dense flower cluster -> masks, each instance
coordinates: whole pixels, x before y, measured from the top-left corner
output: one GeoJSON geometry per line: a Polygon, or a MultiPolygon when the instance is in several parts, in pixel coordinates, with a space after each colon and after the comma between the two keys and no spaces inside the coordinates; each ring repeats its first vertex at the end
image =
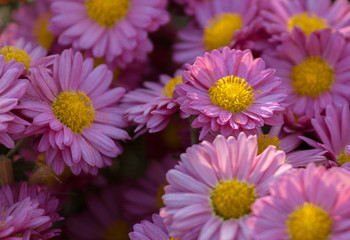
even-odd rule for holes
{"type": "Polygon", "coordinates": [[[11,240],[71,239],[76,240],[273,240],[349,240],[350,233],[350,1],[341,0],[56,0],[35,0],[31,1],[0,1],[0,239],[11,240]]]}

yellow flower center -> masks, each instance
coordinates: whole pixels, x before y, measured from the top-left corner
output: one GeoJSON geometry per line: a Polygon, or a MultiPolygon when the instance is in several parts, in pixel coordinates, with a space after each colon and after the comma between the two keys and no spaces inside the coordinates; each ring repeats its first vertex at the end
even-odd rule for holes
{"type": "Polygon", "coordinates": [[[344,148],[342,152],[337,158],[338,164],[340,166],[348,162],[350,162],[350,156],[344,153],[344,148]]]}
{"type": "Polygon", "coordinates": [[[244,110],[248,108],[252,104],[255,99],[253,98],[254,94],[253,92],[254,90],[245,80],[240,78],[236,76],[231,75],[223,78],[217,81],[214,86],[210,87],[208,91],[212,103],[228,111],[234,112],[236,113],[244,110]]]}
{"type": "Polygon", "coordinates": [[[89,97],[85,93],[81,91],[68,91],[62,92],[60,94],[52,105],[53,112],[58,120],[63,124],[70,128],[72,132],[81,134],[83,129],[86,127],[91,127],[91,122],[93,122],[95,114],[95,111],[89,97]]]}
{"type": "Polygon", "coordinates": [[[85,5],[87,9],[88,16],[92,19],[94,20],[100,25],[108,28],[112,26],[126,15],[129,7],[130,0],[85,0],[85,5]]]}
{"type": "Polygon", "coordinates": [[[324,240],[328,239],[329,235],[331,234],[330,229],[331,231],[332,220],[327,212],[320,207],[311,203],[304,203],[303,206],[299,206],[295,208],[293,212],[289,214],[286,224],[288,229],[287,231],[291,237],[290,240],[324,240]]]}
{"type": "Polygon", "coordinates": [[[240,181],[233,179],[226,181],[220,180],[218,185],[212,190],[210,198],[211,198],[211,203],[213,210],[217,216],[226,220],[231,219],[237,219],[250,213],[251,211],[251,206],[255,200],[258,196],[255,192],[255,187],[246,181],[240,181]]]}
{"type": "Polygon", "coordinates": [[[172,98],[173,92],[175,88],[176,85],[182,83],[183,83],[182,78],[181,76],[176,76],[178,77],[173,78],[169,81],[167,82],[162,91],[162,94],[166,97],[172,98]]]}
{"type": "Polygon", "coordinates": [[[37,39],[40,45],[48,49],[50,48],[54,38],[53,34],[47,29],[51,15],[51,14],[52,13],[48,12],[44,14],[43,14],[35,21],[33,29],[33,34],[37,39]]]}
{"type": "Polygon", "coordinates": [[[214,18],[208,21],[207,25],[204,30],[204,44],[207,50],[212,50],[221,47],[229,45],[231,42],[235,31],[242,28],[242,19],[240,14],[230,13],[224,13],[214,17],[214,18]]]}
{"type": "Polygon", "coordinates": [[[310,34],[314,31],[323,29],[328,27],[327,21],[323,18],[319,17],[316,14],[312,13],[304,12],[302,13],[296,14],[291,17],[287,24],[288,24],[288,28],[290,32],[292,31],[295,26],[299,26],[302,29],[306,36],[310,34]]]}
{"type": "Polygon", "coordinates": [[[157,192],[157,196],[156,200],[157,202],[157,206],[160,208],[165,207],[164,203],[163,202],[162,197],[165,193],[164,187],[168,184],[161,184],[159,187],[158,191],[157,192]]]}
{"type": "Polygon", "coordinates": [[[296,65],[292,68],[291,79],[292,83],[295,88],[295,92],[300,95],[306,95],[311,96],[315,98],[320,94],[325,91],[329,91],[332,84],[334,80],[334,74],[333,69],[329,67],[327,63],[323,61],[321,57],[308,57],[302,64],[296,65]]]}
{"type": "Polygon", "coordinates": [[[167,239],[170,240],[180,240],[177,238],[171,237],[173,238],[167,239]]]}
{"type": "Polygon", "coordinates": [[[122,220],[117,220],[109,227],[104,231],[103,238],[105,240],[129,240],[128,234],[129,232],[129,228],[127,222],[122,220]]]}
{"type": "Polygon", "coordinates": [[[32,61],[30,56],[23,50],[19,48],[12,46],[5,46],[0,49],[0,55],[2,55],[5,57],[6,61],[6,63],[13,59],[17,62],[19,62],[23,63],[25,68],[28,70],[29,66],[30,68],[31,61],[32,61]]]}
{"type": "Polygon", "coordinates": [[[258,139],[258,155],[260,154],[270,145],[276,146],[277,151],[278,150],[282,150],[280,146],[279,145],[281,142],[278,137],[274,136],[273,137],[269,137],[268,134],[261,134],[258,139]]]}

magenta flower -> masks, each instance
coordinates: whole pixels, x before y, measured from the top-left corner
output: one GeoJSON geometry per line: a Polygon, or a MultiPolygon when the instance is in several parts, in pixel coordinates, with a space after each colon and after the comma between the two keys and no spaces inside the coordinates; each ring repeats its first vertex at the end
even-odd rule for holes
{"type": "Polygon", "coordinates": [[[247,38],[251,34],[260,29],[260,21],[258,16],[258,1],[254,0],[248,0],[244,1],[236,0],[214,0],[203,3],[197,4],[194,10],[196,18],[199,24],[200,28],[196,27],[194,22],[190,23],[187,27],[179,32],[178,36],[181,42],[174,45],[174,61],[180,63],[193,63],[197,56],[201,56],[207,51],[209,51],[227,46],[234,47],[235,43],[247,38]]]}
{"type": "Polygon", "coordinates": [[[51,196],[49,192],[39,190],[39,187],[34,185],[28,187],[26,182],[22,183],[11,186],[7,185],[2,186],[0,190],[0,210],[2,214],[0,216],[0,238],[3,240],[10,240],[19,239],[23,240],[36,239],[42,239],[46,240],[59,235],[61,231],[58,229],[51,229],[52,225],[61,219],[57,213],[59,201],[55,197],[51,196]]]}
{"type": "Polygon", "coordinates": [[[213,240],[224,239],[249,239],[251,230],[248,223],[251,216],[251,206],[258,198],[268,194],[268,184],[290,169],[291,165],[285,164],[285,155],[283,151],[277,151],[274,146],[270,146],[261,154],[257,156],[257,136],[247,136],[242,132],[237,139],[233,137],[226,138],[220,135],[211,143],[205,141],[198,145],[194,145],[186,150],[181,156],[181,162],[166,174],[169,185],[165,187],[165,193],[163,200],[165,205],[160,214],[164,219],[165,225],[168,226],[170,235],[180,239],[193,240],[209,239],[213,240]]]}
{"type": "Polygon", "coordinates": [[[10,111],[14,110],[18,105],[20,100],[25,93],[28,83],[28,81],[24,79],[20,79],[21,74],[24,70],[23,64],[15,61],[11,59],[7,64],[5,57],[0,55],[0,104],[1,108],[0,115],[0,143],[4,145],[8,148],[14,148],[14,142],[11,136],[24,132],[26,125],[30,124],[10,111]]]}
{"type": "Polygon", "coordinates": [[[52,44],[54,40],[54,35],[47,29],[51,15],[50,10],[50,5],[49,1],[45,0],[38,0],[31,4],[21,4],[18,10],[13,13],[13,19],[17,22],[19,27],[18,31],[18,35],[28,41],[32,42],[45,48],[46,49],[50,49],[52,44]]]}
{"type": "Polygon", "coordinates": [[[123,108],[125,109],[124,116],[130,123],[138,125],[134,132],[140,132],[139,135],[146,131],[152,132],[158,132],[164,129],[169,122],[172,115],[178,111],[179,107],[173,96],[173,92],[176,85],[182,82],[181,71],[177,71],[174,78],[164,75],[160,75],[160,83],[148,82],[144,82],[145,88],[140,88],[129,92],[122,98],[123,108]]]}
{"type": "Polygon", "coordinates": [[[288,36],[296,26],[300,29],[307,35],[308,35],[314,31],[327,28],[331,28],[335,31],[341,32],[346,38],[350,36],[350,30],[348,27],[350,23],[350,6],[347,1],[339,0],[334,1],[328,0],[320,0],[316,1],[312,0],[297,0],[293,1],[285,0],[279,0],[275,1],[262,1],[262,6],[261,15],[263,19],[266,30],[276,39],[282,39],[288,36]]]}
{"type": "Polygon", "coordinates": [[[163,222],[163,219],[158,215],[153,213],[152,218],[153,222],[150,222],[145,220],[143,221],[139,224],[135,224],[134,227],[134,231],[130,233],[129,234],[130,239],[133,240],[163,240],[174,239],[169,236],[168,231],[166,227],[163,222]]]}
{"type": "Polygon", "coordinates": [[[284,110],[282,103],[286,96],[284,89],[280,86],[281,82],[279,78],[274,75],[274,69],[265,69],[265,62],[260,58],[254,60],[249,50],[243,51],[225,48],[221,51],[215,50],[204,55],[204,57],[198,57],[196,61],[192,66],[188,65],[188,70],[183,72],[183,84],[178,84],[175,88],[176,97],[182,111],[189,115],[195,115],[196,119],[192,122],[192,127],[197,128],[202,128],[200,135],[200,140],[211,131],[220,133],[226,136],[244,131],[249,134],[257,133],[256,127],[261,127],[265,124],[274,125],[280,125],[283,123],[280,111],[284,110]]]}
{"type": "Polygon", "coordinates": [[[277,47],[276,51],[267,52],[263,57],[266,61],[269,67],[276,68],[276,75],[282,78],[283,86],[287,89],[288,95],[286,101],[290,106],[293,112],[300,116],[306,115],[312,117],[317,113],[322,112],[328,104],[332,103],[339,107],[350,101],[350,93],[348,90],[350,68],[348,62],[348,58],[350,51],[350,45],[338,32],[334,33],[329,29],[315,32],[306,37],[299,28],[294,29],[290,38],[277,47]]]}
{"type": "Polygon", "coordinates": [[[94,57],[99,58],[104,57],[107,62],[117,61],[119,66],[124,66],[134,60],[144,61],[148,52],[152,51],[152,44],[147,36],[147,32],[157,30],[159,26],[165,24],[169,19],[169,15],[165,9],[166,5],[166,0],[120,0],[116,1],[112,0],[89,0],[85,1],[75,0],[54,0],[51,4],[52,17],[50,23],[49,28],[54,34],[58,35],[58,43],[65,45],[72,45],[74,49],[83,50],[91,50],[94,57]]]}
{"type": "Polygon", "coordinates": [[[349,183],[350,179],[349,173],[339,168],[334,168],[327,170],[322,166],[317,167],[311,164],[305,169],[300,169],[297,171],[292,171],[271,184],[269,188],[271,195],[260,198],[256,200],[252,207],[253,217],[251,218],[254,231],[254,239],[268,240],[271,239],[294,239],[317,240],[347,240],[350,234],[349,221],[350,210],[349,209],[350,199],[349,195],[350,187],[349,183]]]}
{"type": "Polygon", "coordinates": [[[115,157],[122,152],[122,148],[116,139],[123,140],[129,138],[128,134],[120,128],[127,126],[122,120],[122,111],[115,105],[126,91],[122,88],[109,89],[112,79],[112,72],[108,71],[106,65],[101,65],[93,69],[93,62],[91,58],[84,60],[80,53],[73,54],[71,50],[66,50],[60,55],[56,55],[52,68],[40,67],[31,69],[29,79],[31,83],[26,96],[19,106],[26,117],[33,119],[31,126],[26,130],[25,135],[38,135],[40,139],[38,146],[39,152],[46,152],[46,165],[52,165],[53,170],[59,175],[67,164],[74,174],[79,174],[82,170],[87,173],[97,174],[98,169],[112,164],[111,158],[115,157]]]}
{"type": "Polygon", "coordinates": [[[347,153],[346,146],[350,144],[350,137],[348,133],[350,129],[350,117],[349,106],[350,105],[346,104],[341,107],[336,107],[330,104],[326,108],[325,116],[318,115],[312,120],[312,124],[318,137],[321,142],[318,142],[309,138],[303,137],[304,140],[313,147],[317,149],[324,150],[328,153],[326,154],[331,160],[325,165],[336,166],[340,166],[350,170],[350,157],[347,153]]]}

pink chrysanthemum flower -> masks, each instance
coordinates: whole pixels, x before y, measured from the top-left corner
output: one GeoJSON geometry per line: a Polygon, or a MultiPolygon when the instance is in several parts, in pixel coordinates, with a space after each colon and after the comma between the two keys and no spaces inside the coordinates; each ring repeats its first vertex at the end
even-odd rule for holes
{"type": "Polygon", "coordinates": [[[30,42],[26,41],[22,38],[17,40],[15,45],[8,45],[0,46],[0,55],[4,56],[7,62],[11,60],[15,60],[16,62],[20,62],[24,64],[24,66],[27,70],[31,67],[36,67],[40,65],[46,66],[51,63],[52,57],[45,57],[47,54],[47,50],[40,46],[35,45],[30,42]]]}
{"type": "Polygon", "coordinates": [[[347,43],[340,33],[334,33],[329,29],[315,32],[306,37],[299,28],[295,28],[290,38],[277,47],[276,51],[267,52],[263,57],[266,61],[268,66],[276,69],[276,75],[282,78],[283,85],[287,90],[288,94],[286,101],[295,114],[302,116],[305,115],[312,117],[317,113],[322,112],[328,104],[332,103],[337,106],[341,106],[350,101],[350,92],[348,89],[350,68],[348,63],[350,52],[350,43],[347,43]]]}
{"type": "Polygon", "coordinates": [[[170,237],[167,229],[163,222],[163,220],[159,215],[153,214],[152,217],[152,222],[147,221],[145,220],[143,221],[139,224],[135,224],[133,228],[133,232],[129,233],[129,236],[131,240],[173,240],[175,239],[170,237]]]}
{"type": "Polygon", "coordinates": [[[54,35],[47,29],[51,15],[50,10],[50,4],[48,0],[37,0],[32,4],[21,4],[18,10],[15,11],[13,15],[14,20],[17,22],[19,27],[18,32],[19,36],[25,39],[43,47],[46,49],[50,49],[52,44],[54,40],[54,35]]]}
{"type": "Polygon", "coordinates": [[[148,38],[147,32],[157,30],[159,26],[165,24],[169,19],[169,15],[165,9],[167,1],[163,0],[87,0],[83,1],[79,0],[53,0],[51,4],[52,17],[49,28],[52,32],[58,35],[58,42],[63,45],[72,44],[75,49],[82,50],[91,50],[94,57],[100,58],[104,56],[107,62],[117,61],[120,67],[136,59],[142,61],[146,59],[146,54],[152,50],[152,44],[148,38]]]}
{"type": "Polygon", "coordinates": [[[346,146],[350,144],[350,136],[348,133],[350,130],[350,117],[349,106],[347,103],[340,108],[330,104],[326,108],[325,116],[318,115],[312,120],[312,124],[318,137],[321,142],[318,142],[309,138],[303,137],[303,138],[308,144],[317,149],[325,150],[327,151],[327,155],[331,160],[325,165],[336,166],[340,166],[350,170],[350,156],[347,155],[346,146]]]}
{"type": "Polygon", "coordinates": [[[269,190],[272,195],[258,199],[253,205],[252,209],[254,217],[251,218],[253,226],[255,239],[263,240],[278,239],[332,240],[345,240],[349,238],[350,231],[349,224],[350,184],[349,186],[350,177],[348,172],[340,168],[334,168],[327,171],[323,166],[316,167],[312,163],[305,169],[301,169],[291,172],[282,177],[269,186],[269,190]]]}
{"type": "Polygon", "coordinates": [[[122,88],[109,89],[112,79],[112,74],[104,64],[93,69],[93,62],[91,58],[84,60],[80,53],[73,54],[71,50],[66,50],[60,55],[56,55],[51,69],[40,67],[32,69],[29,78],[31,83],[26,96],[19,106],[26,117],[33,119],[32,125],[27,128],[25,135],[39,135],[40,140],[38,147],[40,152],[46,152],[46,165],[52,165],[53,170],[58,174],[62,173],[66,163],[74,174],[79,174],[81,170],[87,173],[97,174],[98,169],[112,164],[111,158],[115,157],[122,152],[122,147],[114,139],[129,139],[128,133],[120,128],[127,126],[122,119],[122,110],[115,105],[126,91],[122,88]]]}
{"type": "Polygon", "coordinates": [[[7,64],[5,57],[0,55],[0,103],[1,107],[0,116],[0,143],[4,145],[8,148],[14,148],[14,142],[11,135],[20,134],[25,130],[25,126],[30,124],[10,111],[14,109],[18,106],[19,101],[25,93],[28,83],[28,81],[24,79],[20,79],[21,74],[24,70],[23,63],[18,63],[11,59],[7,64]]]}
{"type": "Polygon", "coordinates": [[[224,239],[249,239],[251,230],[248,222],[251,215],[251,205],[260,197],[265,196],[268,192],[268,184],[290,169],[291,165],[285,164],[285,152],[276,150],[275,146],[270,146],[261,154],[257,156],[257,136],[247,136],[242,132],[237,139],[233,137],[226,138],[220,135],[211,143],[205,141],[200,144],[188,148],[185,153],[181,155],[181,163],[167,173],[167,179],[170,185],[166,186],[163,200],[166,207],[161,210],[161,215],[164,219],[165,224],[169,227],[169,233],[173,236],[186,240],[199,239],[209,239],[213,240],[224,239]]]}
{"type": "Polygon", "coordinates": [[[61,219],[57,213],[59,201],[55,197],[51,196],[49,192],[39,190],[39,189],[36,185],[28,186],[24,181],[23,183],[11,186],[7,185],[2,186],[0,190],[0,239],[5,240],[11,240],[20,239],[18,240],[41,239],[46,240],[59,235],[61,231],[58,229],[50,229],[52,225],[61,219]]]}
{"type": "Polygon", "coordinates": [[[257,16],[258,10],[258,1],[254,0],[248,0],[244,1],[236,0],[212,0],[211,2],[207,2],[204,4],[197,4],[195,10],[196,18],[199,24],[200,28],[195,27],[195,22],[190,23],[187,27],[179,32],[178,36],[181,42],[174,45],[174,61],[180,63],[193,63],[197,56],[201,56],[207,51],[209,51],[227,46],[234,47],[236,42],[246,38],[251,34],[259,29],[260,20],[257,16]]]}
{"type": "Polygon", "coordinates": [[[124,196],[126,200],[126,203],[124,207],[129,213],[142,219],[150,219],[152,214],[158,213],[160,208],[164,207],[162,199],[164,192],[164,187],[167,183],[166,179],[166,175],[167,171],[173,168],[178,161],[174,159],[170,156],[166,156],[161,162],[155,161],[150,162],[147,170],[145,178],[138,180],[136,187],[126,190],[124,196]]]}
{"type": "Polygon", "coordinates": [[[169,122],[172,115],[178,111],[179,107],[173,96],[173,92],[176,85],[182,83],[181,71],[176,71],[174,79],[167,75],[160,75],[160,83],[148,82],[144,82],[145,88],[140,88],[129,92],[122,98],[123,107],[125,110],[124,115],[126,119],[132,123],[137,125],[135,132],[142,131],[138,134],[148,131],[152,133],[161,131],[166,127],[169,122]]]}
{"type": "Polygon", "coordinates": [[[99,240],[103,239],[107,240],[114,239],[127,240],[131,227],[129,221],[126,220],[126,215],[123,208],[123,203],[120,196],[121,196],[124,189],[118,186],[112,185],[103,188],[99,195],[88,194],[86,203],[88,208],[86,211],[70,217],[65,222],[69,239],[82,240],[99,240]]]}
{"type": "Polygon", "coordinates": [[[0,46],[11,45],[15,45],[18,39],[19,31],[18,32],[19,27],[18,24],[14,23],[10,23],[6,25],[6,27],[1,31],[0,38],[0,46]]]}
{"type": "Polygon", "coordinates": [[[257,132],[256,128],[261,127],[265,124],[274,125],[282,125],[282,114],[278,114],[285,108],[280,103],[285,99],[286,95],[284,88],[280,86],[281,82],[279,78],[274,75],[274,69],[265,69],[265,63],[261,58],[253,59],[251,52],[249,50],[243,51],[225,48],[221,51],[215,50],[210,53],[206,53],[203,57],[198,57],[196,61],[192,66],[187,65],[188,71],[184,71],[183,76],[184,84],[178,84],[175,88],[176,97],[182,111],[190,115],[197,115],[196,119],[192,122],[192,127],[197,128],[202,128],[200,135],[200,140],[211,131],[220,133],[226,136],[233,134],[237,134],[242,130],[249,134],[253,134],[257,132]]]}
{"type": "Polygon", "coordinates": [[[331,0],[320,0],[316,1],[312,0],[296,0],[292,1],[288,0],[278,0],[274,1],[264,0],[262,3],[261,15],[263,19],[266,30],[276,39],[282,39],[288,36],[292,32],[293,28],[297,27],[303,31],[307,36],[314,31],[332,27],[333,30],[341,32],[346,37],[350,37],[350,30],[348,26],[350,25],[350,6],[348,2],[343,0],[336,0],[333,4],[331,0]]]}

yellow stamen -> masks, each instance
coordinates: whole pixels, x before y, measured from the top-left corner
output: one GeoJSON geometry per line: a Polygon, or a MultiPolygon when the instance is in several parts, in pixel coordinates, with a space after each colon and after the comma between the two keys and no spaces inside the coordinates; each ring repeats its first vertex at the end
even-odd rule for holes
{"type": "Polygon", "coordinates": [[[163,202],[162,197],[165,193],[164,187],[168,184],[161,184],[158,189],[157,194],[157,199],[156,197],[157,205],[160,208],[165,207],[164,203],[163,202]]]}
{"type": "Polygon", "coordinates": [[[242,19],[240,14],[232,13],[224,13],[214,17],[214,18],[208,21],[207,25],[204,30],[204,43],[207,50],[212,50],[221,47],[229,45],[231,42],[235,31],[242,28],[242,19]]]}
{"type": "Polygon", "coordinates": [[[68,91],[62,92],[60,94],[52,105],[53,112],[58,120],[72,130],[73,133],[77,133],[81,134],[83,129],[87,127],[91,127],[91,122],[93,122],[95,114],[95,111],[89,97],[85,93],[81,91],[68,91]]]}
{"type": "Polygon", "coordinates": [[[52,13],[48,12],[44,14],[43,14],[35,21],[33,29],[33,34],[37,39],[40,45],[48,49],[50,48],[54,38],[53,34],[47,29],[51,15],[51,14],[52,13]]]}
{"type": "Polygon", "coordinates": [[[253,92],[254,90],[245,80],[240,78],[236,76],[231,75],[223,78],[217,81],[214,86],[210,87],[208,91],[211,101],[216,105],[228,111],[234,112],[236,113],[245,110],[252,104],[255,99],[253,98],[254,94],[253,92]]]}
{"type": "Polygon", "coordinates": [[[295,26],[299,26],[302,29],[306,36],[310,34],[314,31],[323,29],[328,27],[328,25],[326,19],[319,17],[316,14],[312,13],[305,12],[297,14],[296,14],[291,17],[288,22],[288,28],[290,32],[292,31],[295,26]]]}
{"type": "Polygon", "coordinates": [[[348,162],[350,162],[350,156],[346,154],[345,155],[344,148],[341,153],[337,158],[338,164],[340,166],[348,162]]]}
{"type": "Polygon", "coordinates": [[[85,5],[87,9],[88,16],[92,19],[94,20],[100,25],[108,28],[112,26],[126,15],[129,7],[130,0],[85,0],[85,5]]]}
{"type": "Polygon", "coordinates": [[[129,232],[129,228],[127,222],[122,220],[117,220],[109,227],[104,231],[103,239],[106,240],[129,240],[128,234],[129,232]]]}
{"type": "Polygon", "coordinates": [[[183,83],[182,78],[181,76],[178,76],[171,79],[171,80],[167,82],[162,91],[162,94],[166,97],[172,98],[173,92],[175,88],[176,85],[182,83],[183,83]]]}
{"type": "Polygon", "coordinates": [[[279,137],[273,136],[274,137],[269,137],[268,134],[261,134],[258,138],[258,155],[260,154],[270,145],[276,146],[277,151],[278,150],[282,150],[280,146],[279,145],[281,142],[282,141],[277,138],[279,137]]]}
{"type": "Polygon", "coordinates": [[[13,59],[17,62],[19,62],[23,63],[25,68],[28,70],[28,69],[30,66],[32,61],[30,56],[23,50],[19,48],[12,46],[5,46],[0,49],[0,55],[2,55],[5,57],[6,61],[6,63],[13,59]]]}
{"type": "Polygon", "coordinates": [[[251,211],[251,206],[255,200],[258,196],[255,191],[255,187],[246,181],[241,181],[234,179],[226,181],[220,180],[218,185],[212,190],[210,198],[211,198],[211,203],[214,213],[219,217],[225,220],[230,219],[237,219],[250,213],[251,211]]]}
{"type": "Polygon", "coordinates": [[[292,213],[290,213],[286,222],[287,227],[287,231],[290,236],[290,240],[327,240],[331,233],[332,220],[329,215],[325,210],[318,206],[311,203],[304,203],[303,206],[296,207],[292,213]]]}
{"type": "Polygon", "coordinates": [[[302,64],[296,65],[292,68],[291,79],[292,83],[295,88],[295,92],[301,96],[306,95],[311,96],[315,98],[320,94],[325,91],[329,91],[332,84],[334,80],[334,72],[332,68],[330,68],[328,64],[320,57],[308,57],[302,64]]]}

